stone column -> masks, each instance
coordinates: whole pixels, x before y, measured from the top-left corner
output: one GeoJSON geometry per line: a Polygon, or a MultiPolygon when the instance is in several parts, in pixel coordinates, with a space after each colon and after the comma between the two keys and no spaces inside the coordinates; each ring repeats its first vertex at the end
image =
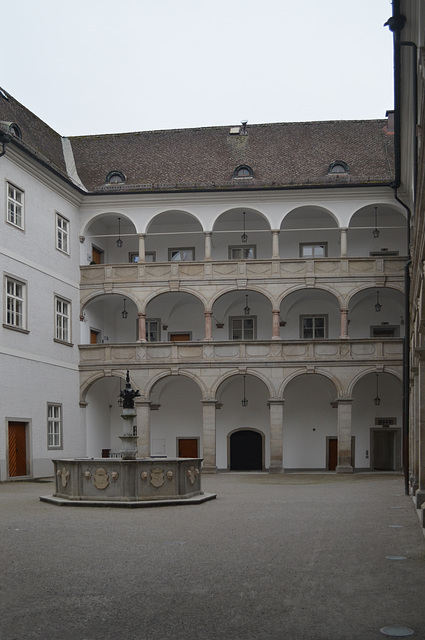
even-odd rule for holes
{"type": "Polygon", "coordinates": [[[352,399],[338,399],[338,460],[336,470],[337,473],[353,473],[353,468],[351,458],[352,454],[351,441],[352,436],[351,431],[352,407],[352,399]]]}
{"type": "Polygon", "coordinates": [[[139,242],[139,262],[145,262],[145,242],[146,234],[138,234],[139,242]]]}
{"type": "Polygon", "coordinates": [[[347,228],[340,228],[340,257],[346,257],[347,255],[347,228]]]}
{"type": "Polygon", "coordinates": [[[271,399],[268,401],[270,412],[270,473],[278,473],[283,471],[283,409],[285,400],[281,399],[271,399]]]}
{"type": "Polygon", "coordinates": [[[272,340],[276,340],[280,339],[280,311],[278,310],[273,310],[272,312],[273,316],[272,335],[272,340]]]}
{"type": "Polygon", "coordinates": [[[212,341],[212,312],[210,311],[205,311],[205,336],[204,340],[207,341],[212,341]]]}
{"type": "Polygon", "coordinates": [[[145,313],[138,313],[138,342],[146,342],[146,317],[145,313]]]}
{"type": "Polygon", "coordinates": [[[418,349],[417,352],[419,356],[418,365],[418,374],[417,378],[418,384],[418,409],[417,414],[418,444],[417,457],[418,477],[418,488],[415,495],[416,501],[416,508],[420,509],[425,502],[425,354],[423,349],[418,349]]]}
{"type": "Polygon", "coordinates": [[[348,309],[344,308],[342,308],[340,312],[341,314],[341,333],[340,338],[348,338],[348,309]]]}
{"type": "Polygon", "coordinates": [[[135,405],[137,413],[137,432],[138,436],[137,443],[138,451],[137,458],[143,458],[150,457],[151,453],[150,438],[150,401],[136,400],[135,405]]]}
{"type": "Polygon", "coordinates": [[[280,255],[279,254],[279,230],[272,230],[272,259],[279,259],[280,255]]]}
{"type": "Polygon", "coordinates": [[[202,400],[203,412],[203,473],[215,473],[217,469],[216,464],[216,400],[202,400]]]}
{"type": "Polygon", "coordinates": [[[205,232],[205,261],[211,261],[211,243],[212,233],[210,232],[205,232]]]}

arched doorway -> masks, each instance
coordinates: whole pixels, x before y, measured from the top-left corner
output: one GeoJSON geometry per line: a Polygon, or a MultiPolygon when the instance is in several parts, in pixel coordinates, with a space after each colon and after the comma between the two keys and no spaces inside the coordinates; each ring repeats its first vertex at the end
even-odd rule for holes
{"type": "Polygon", "coordinates": [[[263,470],[263,438],[260,432],[249,429],[243,429],[235,432],[230,435],[230,470],[241,471],[263,470]]]}

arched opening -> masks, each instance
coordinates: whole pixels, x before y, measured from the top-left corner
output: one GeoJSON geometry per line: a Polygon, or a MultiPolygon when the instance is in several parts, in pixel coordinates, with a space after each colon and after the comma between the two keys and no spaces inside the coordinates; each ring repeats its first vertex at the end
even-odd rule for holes
{"type": "Polygon", "coordinates": [[[281,230],[286,233],[281,233],[280,248],[280,254],[282,258],[287,259],[301,258],[308,259],[315,258],[338,257],[340,253],[339,241],[340,237],[338,225],[333,215],[328,211],[319,207],[305,206],[295,209],[287,214],[281,224],[281,230]]]}
{"type": "Polygon", "coordinates": [[[241,471],[247,471],[262,470],[264,453],[263,448],[263,436],[260,432],[250,429],[241,429],[231,434],[229,439],[230,457],[230,470],[241,471]]]}
{"type": "Polygon", "coordinates": [[[340,305],[338,300],[334,295],[327,291],[319,289],[310,289],[303,288],[288,294],[283,300],[280,306],[281,337],[286,340],[310,340],[333,339],[339,338],[341,325],[340,305]]]}
{"type": "Polygon", "coordinates": [[[402,213],[389,205],[376,203],[366,206],[359,210],[352,216],[347,233],[347,256],[352,257],[381,257],[394,258],[407,255],[407,239],[406,220],[402,213]]]}
{"type": "Polygon", "coordinates": [[[251,290],[235,290],[224,294],[217,298],[213,305],[213,339],[217,341],[223,341],[227,340],[234,341],[270,340],[272,333],[272,312],[270,300],[259,292],[251,290]]]}
{"type": "Polygon", "coordinates": [[[212,256],[214,260],[236,260],[271,259],[271,234],[269,221],[260,213],[251,209],[238,209],[228,210],[220,215],[214,223],[212,238],[212,256]]]}
{"type": "Polygon", "coordinates": [[[153,218],[148,226],[145,244],[145,262],[187,262],[204,260],[204,234],[200,221],[191,214],[183,211],[174,210],[160,213],[153,218]]]}
{"type": "Polygon", "coordinates": [[[146,306],[146,338],[148,342],[158,342],[171,341],[175,342],[188,341],[199,341],[204,339],[205,331],[204,308],[201,301],[196,296],[183,292],[167,292],[154,297],[146,306]]]}
{"type": "Polygon", "coordinates": [[[133,257],[138,255],[138,238],[134,223],[124,216],[119,213],[105,213],[95,218],[89,222],[83,233],[84,240],[81,244],[81,265],[112,264],[119,264],[133,262],[133,257]]]}
{"type": "Polygon", "coordinates": [[[376,287],[363,290],[353,295],[349,302],[349,332],[350,338],[373,338],[377,339],[388,338],[403,338],[405,329],[404,310],[404,297],[402,293],[389,287],[376,287]]]}
{"type": "Polygon", "coordinates": [[[137,339],[137,308],[134,302],[129,298],[123,295],[113,294],[100,295],[90,300],[84,308],[80,326],[81,330],[80,335],[80,344],[103,344],[134,343],[137,339]]]}

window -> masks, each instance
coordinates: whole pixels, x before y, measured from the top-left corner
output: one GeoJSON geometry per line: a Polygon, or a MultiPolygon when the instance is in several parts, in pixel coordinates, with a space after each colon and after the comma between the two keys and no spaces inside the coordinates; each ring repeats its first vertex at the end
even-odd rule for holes
{"type": "Polygon", "coordinates": [[[22,229],[24,228],[24,192],[9,183],[7,185],[7,221],[11,224],[22,229]]]}
{"type": "Polygon", "coordinates": [[[117,184],[124,183],[125,181],[125,177],[123,173],[119,171],[111,171],[111,172],[107,174],[105,181],[108,184],[117,184]]]}
{"type": "Polygon", "coordinates": [[[48,404],[47,420],[48,434],[48,449],[58,449],[62,448],[62,406],[59,404],[48,404]]]}
{"type": "Polygon", "coordinates": [[[10,277],[6,277],[6,297],[5,322],[6,326],[26,330],[26,284],[10,277]]]}
{"type": "Polygon", "coordinates": [[[168,257],[169,261],[193,261],[195,258],[195,248],[188,247],[190,248],[170,248],[168,251],[168,257]]]}
{"type": "Polygon", "coordinates": [[[156,252],[154,251],[146,251],[145,254],[145,262],[149,263],[156,262],[156,252]]]}
{"type": "Polygon", "coordinates": [[[309,316],[300,316],[300,335],[301,339],[311,340],[318,339],[322,339],[327,337],[327,316],[319,315],[313,315],[309,316]]]}
{"type": "Polygon", "coordinates": [[[399,326],[381,325],[376,326],[371,326],[371,337],[380,338],[388,338],[399,337],[400,333],[400,329],[399,326]]]}
{"type": "Polygon", "coordinates": [[[129,252],[129,262],[132,263],[138,263],[139,261],[139,253],[137,252],[129,252]]]}
{"type": "Polygon", "coordinates": [[[349,168],[347,164],[343,161],[335,161],[330,164],[328,170],[328,174],[338,174],[347,173],[349,172],[349,168]]]}
{"type": "Polygon", "coordinates": [[[241,260],[256,259],[256,245],[239,245],[237,246],[229,246],[229,259],[236,260],[241,260]]]}
{"type": "Polygon", "coordinates": [[[55,297],[55,339],[62,342],[70,343],[70,302],[59,297],[55,297]]]}
{"type": "Polygon", "coordinates": [[[60,251],[64,253],[69,254],[69,221],[65,218],[60,215],[61,214],[56,214],[56,248],[60,251]]]}
{"type": "Polygon", "coordinates": [[[160,319],[146,319],[146,340],[149,342],[155,342],[160,341],[160,319]]]}
{"type": "Polygon", "coordinates": [[[248,178],[253,177],[253,170],[247,165],[241,165],[236,168],[233,175],[234,178],[248,178]]]}
{"type": "Polygon", "coordinates": [[[254,340],[256,337],[256,316],[243,316],[239,317],[230,317],[230,339],[239,341],[242,340],[254,340]]]}
{"type": "Polygon", "coordinates": [[[305,257],[309,258],[314,257],[327,257],[327,243],[300,243],[299,247],[299,251],[300,257],[305,257]]]}

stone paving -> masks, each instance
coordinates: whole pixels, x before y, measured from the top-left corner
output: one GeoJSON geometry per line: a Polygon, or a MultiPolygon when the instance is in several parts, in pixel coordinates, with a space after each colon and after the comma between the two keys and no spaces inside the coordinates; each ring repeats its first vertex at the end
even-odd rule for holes
{"type": "Polygon", "coordinates": [[[283,475],[222,473],[203,477],[203,490],[217,494],[217,499],[200,505],[133,510],[129,509],[56,507],[39,501],[39,496],[53,493],[53,482],[0,483],[0,640],[183,640],[376,640],[387,637],[380,630],[385,627],[412,628],[414,638],[425,639],[425,539],[411,498],[405,495],[402,475],[377,475],[291,474],[283,475]]]}

